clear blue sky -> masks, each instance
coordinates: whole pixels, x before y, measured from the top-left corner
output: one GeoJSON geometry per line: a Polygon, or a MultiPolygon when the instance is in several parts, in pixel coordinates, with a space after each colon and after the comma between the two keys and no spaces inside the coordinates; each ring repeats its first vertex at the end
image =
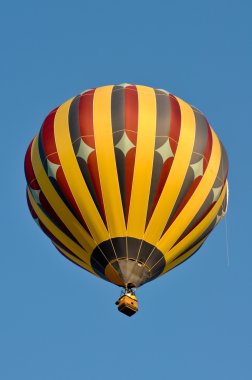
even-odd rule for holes
{"type": "Polygon", "coordinates": [[[4,1],[1,10],[1,95],[1,190],[0,341],[0,380],[64,380],[137,379],[250,380],[252,376],[252,311],[251,192],[252,188],[251,169],[251,72],[252,62],[251,39],[252,33],[251,20],[252,6],[250,1],[214,0],[146,1],[35,1],[4,1]],[[114,302],[119,294],[119,289],[89,275],[59,255],[30,217],[26,204],[23,159],[27,145],[38,130],[46,114],[59,104],[87,88],[123,82],[143,84],[166,89],[202,110],[227,148],[230,162],[230,204],[227,220],[230,266],[227,265],[225,222],[220,223],[203,247],[194,257],[167,275],[139,289],[140,312],[130,319],[117,312],[114,302]]]}

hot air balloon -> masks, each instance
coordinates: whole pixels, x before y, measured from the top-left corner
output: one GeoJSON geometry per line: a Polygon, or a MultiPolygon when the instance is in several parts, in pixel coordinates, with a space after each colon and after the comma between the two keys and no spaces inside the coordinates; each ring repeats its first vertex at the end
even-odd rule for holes
{"type": "Polygon", "coordinates": [[[123,293],[117,303],[119,310],[128,315],[134,314],[138,309],[135,289],[166,273],[193,255],[202,245],[210,233],[227,212],[227,181],[228,161],[225,149],[203,114],[196,108],[164,90],[139,85],[121,84],[87,90],[59,106],[48,114],[39,132],[28,147],[25,159],[25,170],[27,181],[27,198],[30,211],[34,219],[62,255],[92,274],[123,288],[123,293]]]}

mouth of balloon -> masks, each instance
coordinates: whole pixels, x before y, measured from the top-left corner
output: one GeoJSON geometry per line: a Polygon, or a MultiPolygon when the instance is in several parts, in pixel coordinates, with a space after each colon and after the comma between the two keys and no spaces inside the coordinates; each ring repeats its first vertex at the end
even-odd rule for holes
{"type": "Polygon", "coordinates": [[[118,237],[102,242],[100,245],[96,247],[91,256],[91,263],[94,270],[99,276],[119,286],[131,288],[134,287],[138,287],[156,278],[164,270],[165,261],[162,253],[154,246],[142,240],[131,237],[118,237]]]}
{"type": "Polygon", "coordinates": [[[151,279],[150,268],[142,262],[132,259],[120,259],[112,262],[107,265],[105,269],[105,275],[107,279],[111,282],[116,283],[117,285],[130,288],[137,287],[151,279]]]}

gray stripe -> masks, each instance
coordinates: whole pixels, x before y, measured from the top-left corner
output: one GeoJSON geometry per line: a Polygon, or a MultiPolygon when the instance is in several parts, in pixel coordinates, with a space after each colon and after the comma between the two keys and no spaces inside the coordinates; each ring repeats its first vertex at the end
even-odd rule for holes
{"type": "Polygon", "coordinates": [[[155,90],[156,100],[157,113],[156,124],[156,138],[155,149],[157,149],[163,145],[167,140],[169,135],[170,127],[170,117],[171,113],[170,106],[170,100],[168,95],[159,90],[155,90]]]}
{"type": "Polygon", "coordinates": [[[111,102],[111,113],[112,123],[113,137],[114,145],[116,145],[120,140],[123,135],[125,127],[125,102],[124,95],[125,93],[123,88],[119,86],[114,86],[112,91],[111,102]]]}
{"type": "MultiPolygon", "coordinates": [[[[227,174],[228,166],[228,162],[227,155],[225,149],[221,143],[222,153],[222,154],[219,167],[218,174],[214,182],[213,188],[217,188],[223,186],[227,174]]],[[[211,189],[208,195],[200,209],[187,228],[183,234],[180,239],[184,237],[193,226],[197,224],[197,223],[207,211],[211,206],[214,200],[214,193],[212,189],[211,189]]]]}
{"type": "Polygon", "coordinates": [[[107,223],[106,222],[102,213],[101,210],[96,193],[90,174],[88,166],[85,160],[80,157],[76,157],[77,161],[83,177],[84,179],[90,194],[99,212],[101,217],[105,223],[107,223]]]}
{"type": "Polygon", "coordinates": [[[193,152],[191,159],[190,164],[193,164],[199,161],[199,157],[201,157],[204,155],[206,147],[208,134],[208,130],[206,120],[204,116],[200,113],[198,112],[194,112],[195,119],[196,123],[196,132],[194,145],[193,152]]]}
{"type": "Polygon", "coordinates": [[[228,171],[228,159],[226,151],[222,143],[220,141],[221,147],[221,160],[220,165],[216,179],[213,187],[217,187],[222,186],[226,178],[228,171]]]}
{"type": "Polygon", "coordinates": [[[194,217],[188,226],[174,245],[175,245],[186,236],[189,231],[193,228],[204,214],[207,213],[208,209],[211,207],[213,200],[214,195],[212,190],[211,190],[208,195],[200,209],[194,217]]]}
{"type": "MultiPolygon", "coordinates": [[[[115,147],[122,138],[125,132],[125,92],[123,88],[119,86],[114,86],[112,91],[111,102],[111,112],[112,126],[114,147],[117,170],[118,177],[121,196],[124,213],[125,216],[126,210],[126,195],[125,172],[125,156],[122,150],[116,147],[115,147]]],[[[127,148],[124,153],[127,154],[127,148]]]]}
{"type": "MultiPolygon", "coordinates": [[[[76,96],[72,102],[69,111],[69,129],[72,143],[74,150],[76,156],[79,150],[80,144],[82,140],[81,139],[79,124],[79,106],[80,96],[76,96]]],[[[106,223],[102,214],[101,210],[96,193],[90,174],[88,166],[85,160],[80,157],[76,157],[77,161],[83,177],[94,202],[101,216],[105,223],[106,223]]]]}
{"type": "MultiPolygon", "coordinates": [[[[155,90],[157,112],[156,119],[156,129],[155,150],[159,148],[167,142],[169,136],[170,126],[170,117],[171,113],[170,108],[170,101],[169,96],[160,90],[155,90]]],[[[153,161],[152,175],[150,191],[148,207],[147,216],[147,223],[150,215],[150,212],[157,189],[159,181],[163,166],[163,160],[160,154],[155,151],[153,161]]]]}
{"type": "Polygon", "coordinates": [[[194,144],[193,151],[185,178],[181,189],[171,214],[164,230],[164,232],[167,228],[177,210],[188,192],[194,181],[194,174],[193,169],[189,166],[199,162],[203,158],[205,151],[207,142],[208,132],[207,123],[205,117],[199,112],[194,110],[195,121],[196,123],[195,139],[194,144]]]}
{"type": "Polygon", "coordinates": [[[162,158],[158,152],[154,152],[153,164],[153,168],[151,184],[149,198],[148,208],[146,221],[146,225],[147,225],[149,220],[151,208],[153,203],[157,188],[162,170],[163,166],[163,162],[162,158]]]}

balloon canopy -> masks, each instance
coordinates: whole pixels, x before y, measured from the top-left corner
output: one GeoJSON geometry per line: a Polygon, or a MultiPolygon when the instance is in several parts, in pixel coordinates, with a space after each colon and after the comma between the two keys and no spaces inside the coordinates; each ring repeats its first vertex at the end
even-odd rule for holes
{"type": "Polygon", "coordinates": [[[225,149],[205,117],[199,110],[164,90],[138,85],[123,84],[102,87],[85,91],[51,111],[27,150],[25,164],[28,203],[32,216],[60,253],[92,274],[117,285],[129,288],[138,287],[169,271],[190,257],[199,249],[213,229],[225,214],[227,207],[227,180],[228,162],[225,149]]]}

